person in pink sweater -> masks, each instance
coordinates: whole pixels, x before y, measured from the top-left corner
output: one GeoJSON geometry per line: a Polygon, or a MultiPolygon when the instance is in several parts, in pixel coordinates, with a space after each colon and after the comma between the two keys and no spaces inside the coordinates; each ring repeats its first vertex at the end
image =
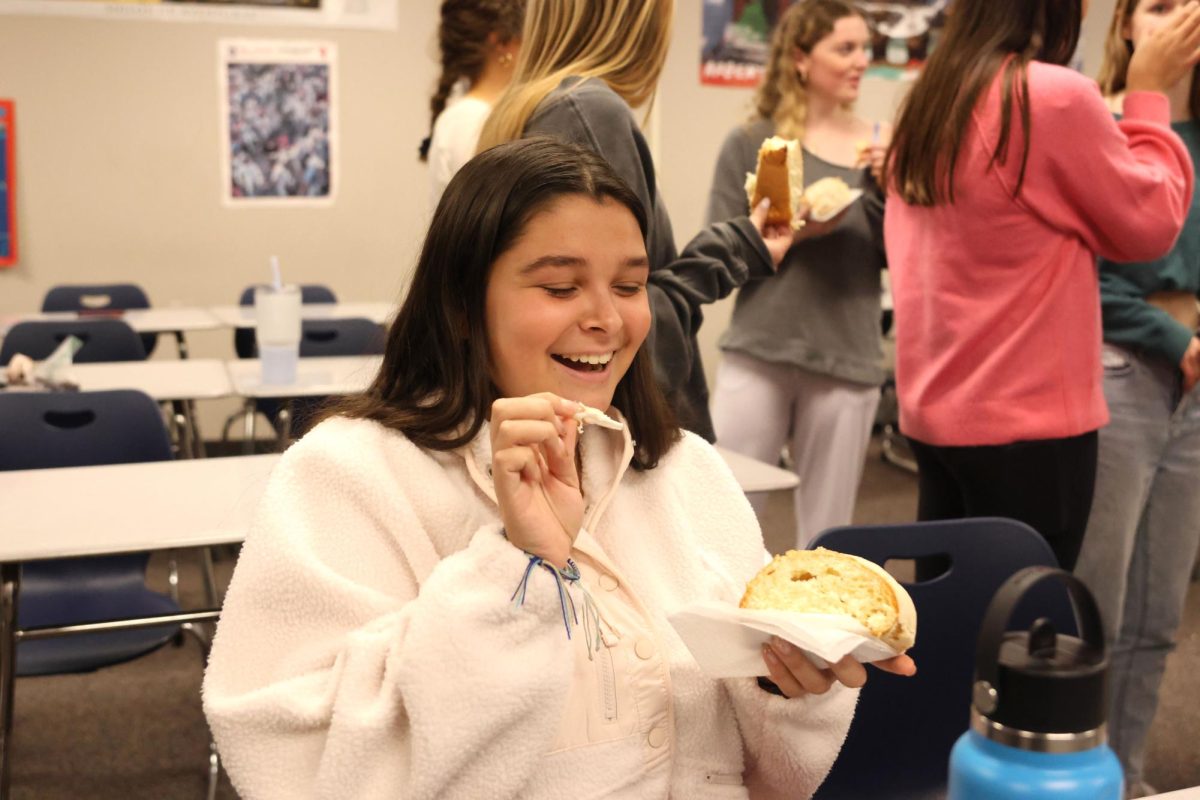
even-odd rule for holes
{"type": "Polygon", "coordinates": [[[1200,59],[1200,4],[1190,3],[1177,24],[1138,48],[1131,62],[1123,119],[1115,122],[1093,81],[1064,66],[1075,52],[1087,0],[958,0],[943,38],[901,110],[889,158],[885,240],[895,302],[897,383],[902,429],[911,440],[920,470],[918,518],[923,520],[999,515],[1025,521],[1045,536],[1064,568],[1073,568],[1086,527],[1096,472],[1097,430],[1109,420],[1101,385],[1101,327],[1096,256],[1127,262],[1153,260],[1171,249],[1189,210],[1194,173],[1186,147],[1170,128],[1170,107],[1164,92],[1200,59]]]}

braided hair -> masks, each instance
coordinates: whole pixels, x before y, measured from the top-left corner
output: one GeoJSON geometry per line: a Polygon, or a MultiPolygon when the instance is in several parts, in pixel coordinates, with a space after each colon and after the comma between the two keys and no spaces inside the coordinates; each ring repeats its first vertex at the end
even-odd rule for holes
{"type": "MultiPolygon", "coordinates": [[[[438,35],[441,67],[441,72],[436,89],[430,100],[430,130],[444,109],[454,85],[464,78],[470,83],[476,82],[482,73],[489,51],[488,36],[494,33],[502,45],[520,37],[524,14],[525,0],[444,0],[441,5],[438,35]]],[[[431,135],[422,141],[419,152],[421,161],[426,161],[431,141],[431,135]]]]}

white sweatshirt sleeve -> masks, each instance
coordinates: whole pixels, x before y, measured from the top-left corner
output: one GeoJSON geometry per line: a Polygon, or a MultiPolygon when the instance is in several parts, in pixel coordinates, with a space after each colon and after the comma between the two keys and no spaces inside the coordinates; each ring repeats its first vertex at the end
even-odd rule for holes
{"type": "Polygon", "coordinates": [[[745,749],[746,783],[754,800],[780,800],[810,797],[825,779],[837,756],[850,726],[859,691],[838,685],[825,694],[789,699],[764,691],[753,678],[726,679],[725,684],[734,705],[745,749]]]}
{"type": "Polygon", "coordinates": [[[317,429],[286,454],[271,480],[229,589],[203,688],[204,709],[233,783],[244,798],[437,798],[517,797],[557,731],[573,663],[554,578],[540,567],[531,576],[523,608],[509,600],[530,561],[490,524],[461,534],[470,545],[437,561],[433,538],[405,493],[429,490],[431,461],[410,445],[412,465],[381,449],[357,448],[317,429]]]}

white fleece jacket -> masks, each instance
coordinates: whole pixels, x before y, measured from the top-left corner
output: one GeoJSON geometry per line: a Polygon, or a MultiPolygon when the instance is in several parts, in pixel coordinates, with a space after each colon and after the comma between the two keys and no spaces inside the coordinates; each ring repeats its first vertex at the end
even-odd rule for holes
{"type": "Polygon", "coordinates": [[[232,781],[244,798],[688,798],[798,798],[810,796],[830,768],[848,728],[858,693],[839,686],[826,695],[790,700],[766,693],[751,679],[713,680],[704,676],[665,618],[676,607],[705,597],[737,602],[746,581],[763,565],[764,549],[754,514],[721,457],[705,441],[688,433],[652,471],[627,470],[632,449],[627,434],[589,427],[582,439],[583,485],[588,508],[574,556],[603,617],[601,646],[590,657],[580,627],[567,637],[555,581],[544,568],[533,571],[523,607],[510,600],[530,559],[503,538],[489,473],[490,443],[486,429],[461,452],[434,453],[371,421],[334,419],[323,422],[286,453],[273,475],[232,579],[203,686],[204,709],[232,781]]]}

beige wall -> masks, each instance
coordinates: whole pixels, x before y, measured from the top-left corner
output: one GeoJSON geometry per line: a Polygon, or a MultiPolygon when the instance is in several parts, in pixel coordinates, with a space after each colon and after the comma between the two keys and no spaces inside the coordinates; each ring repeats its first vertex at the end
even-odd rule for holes
{"type": "MultiPolygon", "coordinates": [[[[19,266],[0,272],[0,313],[37,309],[47,288],[56,283],[129,279],[144,285],[156,306],[232,303],[243,285],[264,278],[268,255],[279,254],[288,280],[326,282],[346,300],[391,300],[397,298],[413,263],[427,216],[425,171],[415,158],[415,147],[426,131],[426,95],[435,77],[434,46],[437,0],[400,0],[402,30],[391,32],[0,16],[0,96],[17,102],[19,266]],[[226,37],[316,39],[335,42],[339,48],[340,184],[336,205],[325,209],[235,209],[220,204],[216,40],[226,37]]],[[[750,92],[698,85],[701,0],[679,0],[672,50],[662,84],[654,136],[662,186],[681,245],[700,228],[716,152],[727,130],[745,116],[750,92]]],[[[899,97],[900,84],[867,80],[859,112],[870,118],[889,118],[899,97]]],[[[714,341],[728,321],[728,302],[709,310],[701,338],[710,373],[718,358],[714,341]]],[[[231,357],[230,333],[194,333],[190,338],[196,356],[231,357]]],[[[1103,27],[1114,0],[1093,0],[1092,27],[1103,27]]],[[[1102,32],[1088,30],[1089,44],[1097,49],[1102,32]]],[[[207,412],[214,420],[228,405],[207,412]]]]}

